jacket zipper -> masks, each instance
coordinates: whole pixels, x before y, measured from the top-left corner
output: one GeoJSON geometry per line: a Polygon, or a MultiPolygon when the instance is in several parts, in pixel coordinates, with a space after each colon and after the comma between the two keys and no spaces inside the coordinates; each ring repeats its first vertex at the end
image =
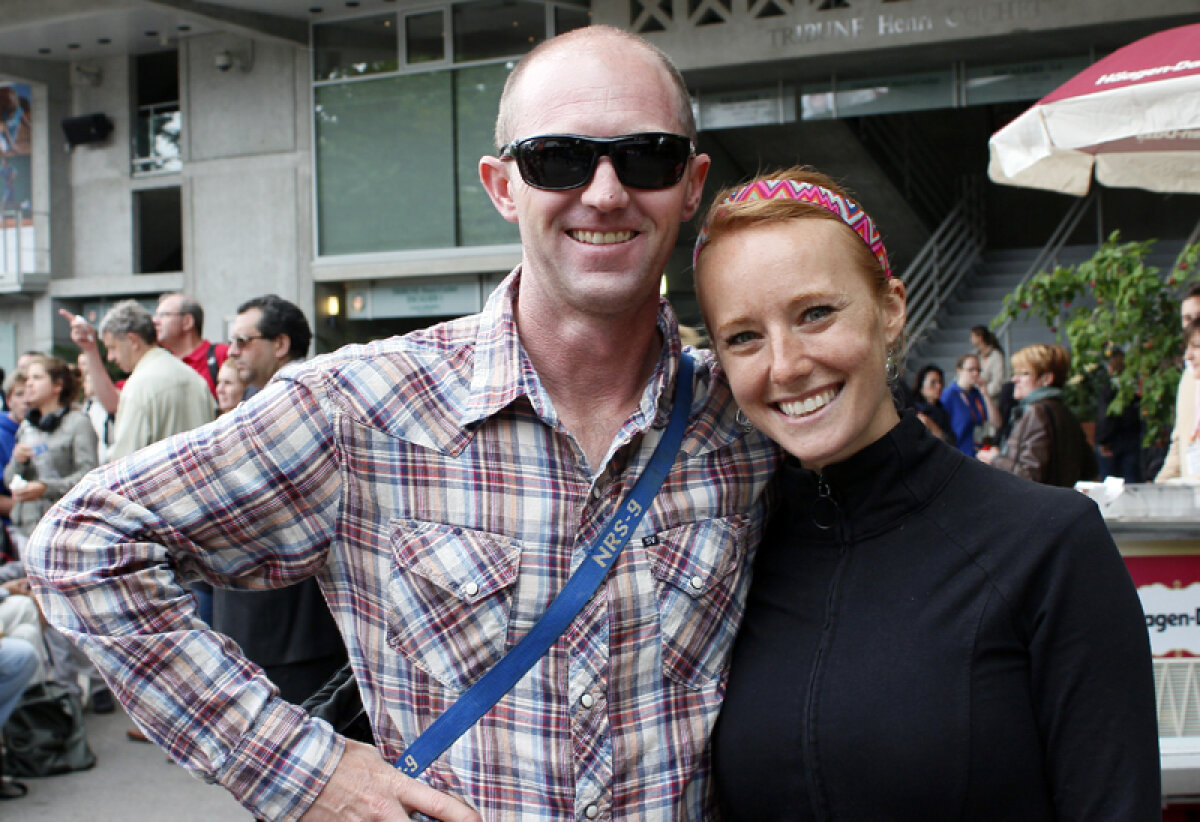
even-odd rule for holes
{"type": "Polygon", "coordinates": [[[832,489],[823,474],[817,473],[817,500],[814,506],[814,522],[824,530],[833,529],[839,557],[837,566],[831,580],[826,599],[826,612],[810,677],[807,700],[804,713],[805,718],[804,739],[810,797],[816,817],[821,820],[830,820],[830,813],[825,793],[817,747],[816,728],[818,710],[817,697],[833,628],[833,615],[841,578],[848,554],[843,515],[832,493],[832,489]],[[831,520],[826,524],[816,519],[818,513],[830,516],[831,520]]]}

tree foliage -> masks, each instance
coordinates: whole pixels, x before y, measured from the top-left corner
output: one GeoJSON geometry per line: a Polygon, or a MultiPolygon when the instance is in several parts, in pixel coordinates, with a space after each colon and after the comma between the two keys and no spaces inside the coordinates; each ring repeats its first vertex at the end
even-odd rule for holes
{"type": "Polygon", "coordinates": [[[1200,280],[1197,261],[1200,256],[1200,243],[1184,249],[1171,271],[1165,273],[1145,261],[1155,241],[1123,242],[1115,230],[1088,261],[1038,274],[1006,296],[1003,309],[992,324],[995,328],[1007,320],[1031,317],[1041,319],[1072,354],[1072,375],[1067,392],[1077,409],[1087,402],[1094,408],[1095,377],[1105,374],[1101,367],[1111,345],[1125,351],[1125,370],[1115,378],[1116,390],[1108,412],[1120,413],[1129,402],[1140,395],[1146,445],[1165,444],[1172,426],[1183,344],[1179,316],[1180,296],[1192,282],[1200,280]]]}

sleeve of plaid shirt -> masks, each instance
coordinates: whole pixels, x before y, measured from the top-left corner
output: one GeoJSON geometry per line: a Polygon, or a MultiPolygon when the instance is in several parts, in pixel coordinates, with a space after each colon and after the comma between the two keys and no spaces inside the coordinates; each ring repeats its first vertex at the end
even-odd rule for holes
{"type": "Polygon", "coordinates": [[[328,781],[344,749],[344,741],[324,723],[308,718],[300,708],[281,701],[261,671],[246,660],[232,642],[200,623],[182,582],[200,575],[216,584],[237,587],[279,587],[321,571],[340,503],[338,463],[331,422],[310,392],[296,382],[277,380],[250,402],[212,424],[155,445],[89,475],[42,520],[28,547],[29,575],[48,618],[87,651],[140,726],[176,760],[207,780],[220,783],[260,818],[290,820],[302,815],[328,781]]]}

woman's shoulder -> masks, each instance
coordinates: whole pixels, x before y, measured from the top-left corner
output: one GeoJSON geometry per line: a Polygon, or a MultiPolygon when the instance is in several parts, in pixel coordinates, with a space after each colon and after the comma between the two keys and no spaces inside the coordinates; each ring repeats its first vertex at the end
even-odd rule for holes
{"type": "Polygon", "coordinates": [[[1102,521],[1096,503],[1072,488],[1062,488],[1039,483],[987,465],[977,460],[965,459],[954,482],[948,484],[944,492],[947,496],[947,509],[955,512],[955,518],[965,522],[974,522],[976,531],[985,521],[996,528],[996,536],[1006,532],[1029,533],[1032,529],[1046,534],[1068,532],[1082,519],[1102,521]]]}
{"type": "Polygon", "coordinates": [[[73,431],[79,428],[86,427],[94,430],[89,416],[82,410],[74,406],[72,406],[64,412],[60,425],[60,429],[73,431]]]}

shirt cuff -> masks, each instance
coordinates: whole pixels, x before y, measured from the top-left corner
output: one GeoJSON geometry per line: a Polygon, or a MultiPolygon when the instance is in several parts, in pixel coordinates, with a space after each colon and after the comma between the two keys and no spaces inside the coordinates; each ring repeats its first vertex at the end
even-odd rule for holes
{"type": "Polygon", "coordinates": [[[298,819],[315,800],[331,777],[345,750],[345,739],[335,733],[326,722],[310,718],[302,708],[276,698],[271,701],[259,720],[243,738],[217,776],[217,781],[239,799],[244,806],[261,819],[286,821],[298,819]]]}

